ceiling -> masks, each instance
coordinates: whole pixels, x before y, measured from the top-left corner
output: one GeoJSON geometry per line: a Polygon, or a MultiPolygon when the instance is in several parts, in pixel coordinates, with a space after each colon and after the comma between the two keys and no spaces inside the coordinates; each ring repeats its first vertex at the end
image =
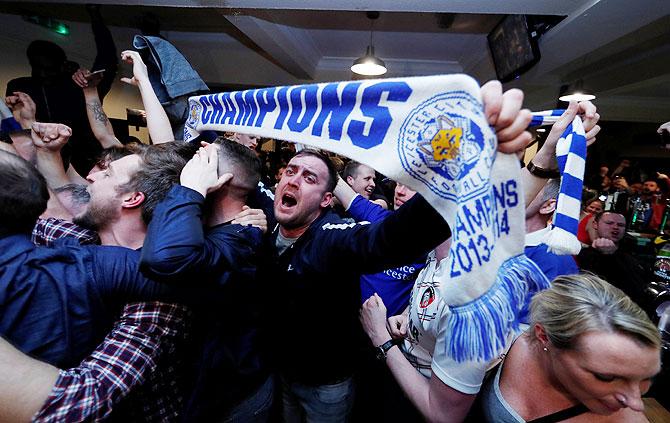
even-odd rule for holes
{"type": "MultiPolygon", "coordinates": [[[[181,50],[208,83],[217,87],[261,86],[352,79],[349,67],[355,59],[363,54],[370,38],[370,23],[364,11],[380,11],[380,18],[374,22],[374,43],[376,54],[385,61],[389,70],[387,77],[465,72],[483,82],[496,76],[485,37],[507,13],[565,17],[538,40],[542,58],[532,69],[507,86],[523,88],[528,106],[536,110],[555,107],[560,87],[581,79],[585,87],[595,92],[600,113],[608,120],[659,122],[670,121],[670,0],[532,0],[479,0],[352,1],[298,0],[175,0],[113,1],[97,0],[106,21],[117,38],[127,45],[143,14],[151,13],[160,19],[163,35],[181,50]]],[[[44,0],[40,3],[0,1],[0,13],[12,15],[38,14],[68,21],[73,29],[86,28],[89,18],[81,1],[44,0]]],[[[91,41],[72,41],[72,48],[83,58],[95,55],[91,41]]],[[[25,37],[33,37],[30,24],[23,22],[25,37]]],[[[17,31],[10,25],[2,25],[0,32],[17,31]]]]}

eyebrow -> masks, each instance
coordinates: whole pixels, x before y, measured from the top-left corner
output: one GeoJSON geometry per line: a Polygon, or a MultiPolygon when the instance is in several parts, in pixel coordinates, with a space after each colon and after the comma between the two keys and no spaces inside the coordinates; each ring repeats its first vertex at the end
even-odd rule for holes
{"type": "Polygon", "coordinates": [[[314,176],[317,180],[318,182],[318,174],[306,168],[304,168],[303,172],[304,174],[308,174],[310,176],[314,176]]]}
{"type": "MultiPolygon", "coordinates": [[[[598,374],[598,375],[610,378],[629,379],[630,379],[630,377],[619,374],[613,373],[603,372],[593,369],[588,366],[589,367],[584,367],[582,368],[594,374],[598,374]]],[[[661,369],[658,370],[658,371],[642,380],[644,380],[653,379],[659,375],[661,371],[661,369]]]]}

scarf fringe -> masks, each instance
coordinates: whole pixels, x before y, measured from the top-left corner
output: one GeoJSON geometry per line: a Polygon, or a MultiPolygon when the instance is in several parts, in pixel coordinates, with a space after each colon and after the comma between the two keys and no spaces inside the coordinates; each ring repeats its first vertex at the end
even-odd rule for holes
{"type": "Polygon", "coordinates": [[[494,283],[486,293],[472,302],[459,306],[450,307],[451,315],[449,319],[447,332],[449,336],[446,346],[448,356],[458,362],[471,361],[488,361],[500,355],[506,346],[509,333],[519,330],[519,317],[533,294],[549,287],[549,280],[535,263],[522,254],[507,260],[501,265],[494,283]]]}
{"type": "Polygon", "coordinates": [[[576,235],[560,227],[554,227],[547,234],[544,242],[548,247],[549,252],[559,255],[577,255],[581,250],[581,244],[577,238],[576,235]]]}

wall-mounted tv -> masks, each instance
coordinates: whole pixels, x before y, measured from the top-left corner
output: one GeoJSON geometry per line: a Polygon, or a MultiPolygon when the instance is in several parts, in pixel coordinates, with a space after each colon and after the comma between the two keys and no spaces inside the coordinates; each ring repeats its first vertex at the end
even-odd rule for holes
{"type": "Polygon", "coordinates": [[[540,60],[540,53],[536,37],[532,35],[525,15],[507,15],[488,35],[488,42],[492,55],[498,79],[503,82],[512,80],[529,69],[540,60]]]}

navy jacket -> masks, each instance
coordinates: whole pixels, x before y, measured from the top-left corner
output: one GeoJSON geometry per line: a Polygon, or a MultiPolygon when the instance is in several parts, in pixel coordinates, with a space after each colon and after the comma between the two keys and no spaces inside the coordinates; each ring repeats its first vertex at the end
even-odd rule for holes
{"type": "Polygon", "coordinates": [[[282,374],[291,379],[305,383],[317,385],[333,383],[352,374],[357,359],[360,331],[359,315],[361,274],[374,273],[416,260],[449,237],[451,233],[445,221],[419,194],[399,210],[381,221],[373,223],[347,223],[330,210],[324,211],[295,243],[279,256],[275,247],[278,228],[273,234],[262,256],[263,263],[259,268],[259,279],[264,284],[263,295],[267,297],[268,331],[274,336],[270,346],[282,374]]]}
{"type": "Polygon", "coordinates": [[[155,279],[180,284],[186,293],[184,299],[192,308],[194,315],[191,368],[187,373],[193,376],[187,389],[192,393],[190,398],[186,398],[186,408],[183,418],[187,421],[211,421],[228,411],[260,387],[269,374],[264,365],[258,343],[259,310],[258,291],[255,279],[255,254],[262,236],[260,229],[224,223],[203,231],[201,218],[204,199],[201,194],[177,184],[156,208],[142,251],[142,270],[155,279]]]}
{"type": "Polygon", "coordinates": [[[161,299],[169,299],[169,287],[147,279],[139,273],[139,252],[119,247],[81,246],[74,240],[61,240],[52,248],[35,246],[28,235],[13,235],[0,238],[0,334],[23,352],[62,368],[74,367],[102,341],[127,302],[161,299]]]}

